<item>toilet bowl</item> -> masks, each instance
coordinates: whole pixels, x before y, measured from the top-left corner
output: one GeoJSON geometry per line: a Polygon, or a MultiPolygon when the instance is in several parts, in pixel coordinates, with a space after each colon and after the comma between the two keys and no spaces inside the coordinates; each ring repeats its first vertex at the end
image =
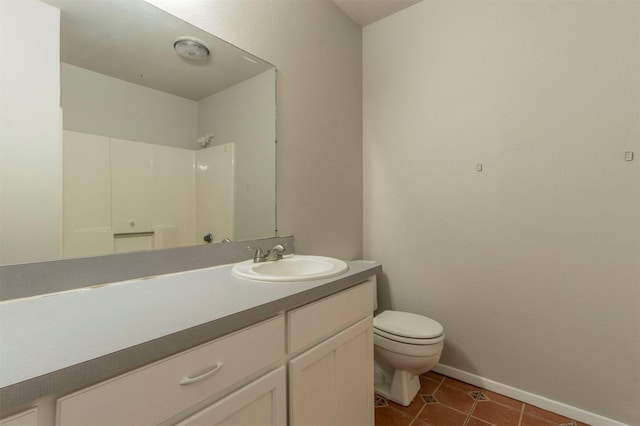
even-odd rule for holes
{"type": "Polygon", "coordinates": [[[438,363],[443,348],[444,334],[443,328],[438,322],[426,317],[412,313],[387,310],[374,317],[374,355],[375,367],[374,384],[376,393],[399,404],[406,406],[410,404],[420,388],[419,375],[428,371],[438,363]]]}

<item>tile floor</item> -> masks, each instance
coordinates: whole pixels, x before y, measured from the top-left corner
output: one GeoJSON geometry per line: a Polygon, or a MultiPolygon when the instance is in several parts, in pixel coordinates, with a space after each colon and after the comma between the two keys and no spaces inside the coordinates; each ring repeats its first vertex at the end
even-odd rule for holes
{"type": "Polygon", "coordinates": [[[375,397],[375,426],[381,426],[570,426],[586,426],[585,424],[469,384],[432,372],[420,376],[421,388],[411,405],[404,407],[377,395],[375,397]]]}

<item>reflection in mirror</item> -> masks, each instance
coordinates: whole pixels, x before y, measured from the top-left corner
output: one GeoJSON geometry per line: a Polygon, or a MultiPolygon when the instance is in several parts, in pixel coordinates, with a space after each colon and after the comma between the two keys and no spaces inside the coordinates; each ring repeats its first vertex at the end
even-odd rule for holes
{"type": "Polygon", "coordinates": [[[3,249],[0,264],[7,264],[220,242],[224,239],[241,240],[275,236],[275,70],[272,65],[141,0],[41,0],[60,10],[60,106],[62,111],[61,188],[61,227],[58,253],[31,254],[18,251],[13,256],[3,249]],[[198,42],[205,55],[200,59],[179,55],[173,47],[179,39],[198,42]]]}

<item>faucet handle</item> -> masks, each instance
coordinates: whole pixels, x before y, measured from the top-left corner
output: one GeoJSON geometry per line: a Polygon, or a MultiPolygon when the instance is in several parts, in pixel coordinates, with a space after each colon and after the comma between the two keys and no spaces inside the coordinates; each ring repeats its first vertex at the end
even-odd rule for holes
{"type": "Polygon", "coordinates": [[[255,250],[253,260],[255,263],[264,262],[266,259],[269,253],[269,251],[265,254],[261,248],[257,246],[256,247],[248,246],[247,249],[251,251],[251,250],[255,250]]]}
{"type": "Polygon", "coordinates": [[[270,252],[275,253],[277,259],[282,259],[284,251],[285,251],[285,245],[279,244],[278,244],[274,246],[270,252]]]}

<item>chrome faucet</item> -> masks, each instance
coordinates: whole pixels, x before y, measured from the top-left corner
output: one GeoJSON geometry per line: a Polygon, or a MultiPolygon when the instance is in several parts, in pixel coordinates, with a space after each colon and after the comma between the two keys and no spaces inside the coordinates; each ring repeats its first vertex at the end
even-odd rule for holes
{"type": "Polygon", "coordinates": [[[254,263],[261,263],[269,261],[275,261],[279,260],[283,258],[283,254],[285,250],[284,246],[280,244],[276,244],[271,250],[267,250],[266,253],[259,247],[248,247],[249,250],[255,250],[253,260],[254,263]]]}
{"type": "Polygon", "coordinates": [[[284,246],[280,244],[276,244],[271,250],[267,252],[267,261],[275,261],[280,260],[283,258],[283,254],[285,250],[284,246]]]}

